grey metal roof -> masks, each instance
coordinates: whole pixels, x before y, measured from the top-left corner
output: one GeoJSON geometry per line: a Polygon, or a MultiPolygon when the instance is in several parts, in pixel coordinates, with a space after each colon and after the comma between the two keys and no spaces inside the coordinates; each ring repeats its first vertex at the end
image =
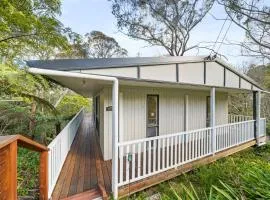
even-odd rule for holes
{"type": "Polygon", "coordinates": [[[106,68],[121,67],[138,66],[149,65],[168,64],[172,63],[195,62],[200,62],[204,60],[204,56],[183,56],[175,57],[140,57],[118,58],[105,58],[83,59],[66,59],[44,60],[34,60],[26,61],[29,67],[45,69],[59,70],[63,71],[93,69],[106,68]]]}

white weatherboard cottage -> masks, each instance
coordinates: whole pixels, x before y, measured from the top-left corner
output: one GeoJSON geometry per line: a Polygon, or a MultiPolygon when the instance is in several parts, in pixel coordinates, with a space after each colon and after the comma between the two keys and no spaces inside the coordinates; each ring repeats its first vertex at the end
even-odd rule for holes
{"type": "Polygon", "coordinates": [[[257,144],[261,143],[260,137],[265,134],[265,119],[260,118],[260,99],[262,88],[250,78],[238,72],[225,62],[219,59],[207,60],[203,57],[158,57],[154,58],[127,58],[51,60],[45,61],[29,61],[30,72],[45,75],[76,92],[87,97],[93,97],[95,124],[99,138],[99,142],[104,160],[112,159],[112,190],[114,197],[118,197],[118,189],[128,184],[142,180],[198,159],[202,158],[255,139],[257,144]],[[254,103],[254,117],[230,116],[228,112],[228,93],[253,93],[254,103]]]}

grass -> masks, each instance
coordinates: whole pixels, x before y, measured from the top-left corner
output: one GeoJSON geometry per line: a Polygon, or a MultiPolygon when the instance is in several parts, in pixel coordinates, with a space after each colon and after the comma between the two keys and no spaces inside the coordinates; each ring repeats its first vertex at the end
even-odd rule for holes
{"type": "Polygon", "coordinates": [[[270,199],[270,143],[261,147],[253,148],[248,149],[228,157],[219,160],[211,164],[203,166],[190,172],[146,190],[133,195],[129,198],[134,199],[144,199],[153,194],[159,193],[162,199],[181,199],[185,200],[224,199],[270,199]]]}

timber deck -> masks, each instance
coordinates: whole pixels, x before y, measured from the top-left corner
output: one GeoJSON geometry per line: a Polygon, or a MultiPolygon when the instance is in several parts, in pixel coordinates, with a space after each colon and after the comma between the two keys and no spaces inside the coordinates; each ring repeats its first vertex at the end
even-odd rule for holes
{"type": "Polygon", "coordinates": [[[53,200],[61,199],[73,196],[73,195],[89,191],[95,189],[100,188],[104,188],[109,194],[111,190],[111,161],[103,161],[102,155],[95,129],[90,114],[85,114],[84,118],[80,126],[77,134],[74,140],[60,174],[52,195],[53,200]]]}
{"type": "MultiPolygon", "coordinates": [[[[111,193],[111,179],[112,165],[111,161],[103,161],[101,149],[100,149],[98,137],[95,130],[91,115],[86,114],[81,124],[60,174],[52,195],[52,199],[73,199],[74,195],[82,193],[87,194],[88,191],[99,190],[101,196],[105,197],[111,193]]],[[[123,197],[155,185],[161,182],[168,180],[193,169],[199,166],[207,164],[247,148],[251,146],[255,145],[255,139],[237,146],[224,150],[213,155],[208,156],[180,166],[136,182],[123,186],[119,188],[119,197],[123,197]]],[[[137,168],[135,174],[139,173],[137,168]]],[[[137,154],[134,159],[138,159],[137,154]]],[[[151,171],[153,167],[151,162],[151,171]]],[[[131,170],[129,174],[131,177],[131,170]]],[[[124,172],[124,178],[125,176],[125,170],[124,172]]]]}

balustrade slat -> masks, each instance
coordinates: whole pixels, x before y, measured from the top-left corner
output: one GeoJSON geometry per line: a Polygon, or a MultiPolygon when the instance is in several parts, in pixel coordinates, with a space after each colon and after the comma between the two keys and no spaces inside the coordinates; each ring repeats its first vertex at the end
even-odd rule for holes
{"type": "Polygon", "coordinates": [[[130,177],[129,174],[129,170],[130,168],[128,159],[129,151],[129,146],[130,145],[126,146],[126,154],[125,152],[126,156],[125,154],[126,158],[126,180],[124,181],[129,181],[130,177]]]}
{"type": "Polygon", "coordinates": [[[137,169],[138,171],[137,170],[137,175],[138,177],[141,176],[141,143],[138,143],[138,156],[137,169]]]}
{"type": "Polygon", "coordinates": [[[162,142],[162,169],[166,168],[165,167],[165,140],[163,137],[162,142]]]}
{"type": "Polygon", "coordinates": [[[160,168],[161,160],[160,156],[161,152],[161,146],[160,148],[161,144],[161,140],[158,140],[157,148],[158,150],[158,162],[157,169],[159,172],[160,168]]]}
{"type": "Polygon", "coordinates": [[[199,133],[194,133],[194,139],[195,137],[194,146],[195,146],[194,149],[195,147],[194,151],[195,157],[197,157],[198,145],[198,136],[197,138],[198,134],[199,133]]]}
{"type": "Polygon", "coordinates": [[[157,154],[156,149],[156,140],[152,141],[154,142],[153,147],[153,172],[157,171],[156,170],[156,152],[157,154]]]}
{"type": "Polygon", "coordinates": [[[151,173],[151,141],[148,141],[148,173],[151,173]]]}
{"type": "Polygon", "coordinates": [[[173,137],[169,138],[171,139],[170,144],[170,166],[174,165],[173,164],[173,147],[174,149],[173,144],[174,140],[173,142],[173,137]]]}
{"type": "Polygon", "coordinates": [[[171,138],[167,138],[166,143],[166,148],[167,146],[166,153],[166,168],[170,167],[169,166],[169,145],[170,147],[169,139],[171,138]]]}
{"type": "Polygon", "coordinates": [[[136,178],[135,177],[135,167],[136,155],[135,148],[135,144],[133,144],[132,147],[132,179],[136,178]]]}
{"type": "Polygon", "coordinates": [[[146,142],[143,142],[143,176],[145,176],[146,172],[146,150],[147,146],[146,148],[146,142]]]}
{"type": "Polygon", "coordinates": [[[177,154],[178,150],[177,152],[178,144],[177,146],[178,141],[177,138],[179,137],[175,136],[174,139],[174,165],[178,164],[177,163],[177,156],[178,158],[177,154]]]}
{"type": "Polygon", "coordinates": [[[181,145],[182,147],[181,142],[181,135],[179,135],[178,138],[178,164],[182,163],[181,162],[181,145]]]}
{"type": "Polygon", "coordinates": [[[123,181],[123,148],[125,147],[122,146],[119,148],[119,152],[120,156],[119,154],[120,160],[120,164],[119,165],[120,171],[120,175],[119,176],[120,178],[119,182],[122,183],[123,181]]]}

